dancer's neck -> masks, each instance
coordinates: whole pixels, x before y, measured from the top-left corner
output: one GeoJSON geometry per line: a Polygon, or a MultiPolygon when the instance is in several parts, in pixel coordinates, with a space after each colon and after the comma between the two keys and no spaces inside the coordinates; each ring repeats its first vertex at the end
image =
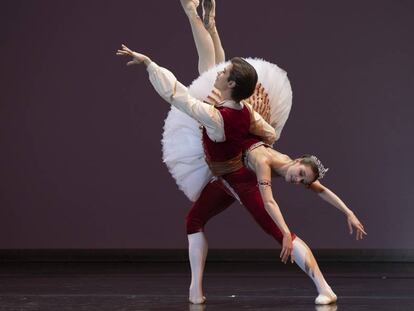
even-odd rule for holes
{"type": "Polygon", "coordinates": [[[277,151],[271,148],[267,148],[266,150],[270,157],[269,161],[270,160],[272,168],[279,176],[283,177],[287,174],[286,173],[290,166],[294,165],[294,160],[293,160],[288,156],[277,151]]]}
{"type": "Polygon", "coordinates": [[[234,101],[234,100],[231,95],[231,93],[232,89],[229,89],[225,90],[220,90],[221,94],[221,97],[223,101],[225,101],[229,100],[234,101]]]}
{"type": "Polygon", "coordinates": [[[277,169],[277,173],[281,176],[284,177],[286,175],[287,171],[289,168],[290,167],[294,164],[293,161],[291,161],[281,166],[277,169]]]}

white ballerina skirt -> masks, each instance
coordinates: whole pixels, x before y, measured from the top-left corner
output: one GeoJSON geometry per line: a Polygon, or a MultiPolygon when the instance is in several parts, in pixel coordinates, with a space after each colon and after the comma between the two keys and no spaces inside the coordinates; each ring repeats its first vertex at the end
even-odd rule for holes
{"type": "MultiPolygon", "coordinates": [[[[192,202],[196,201],[205,185],[211,180],[213,176],[204,158],[204,152],[202,144],[202,132],[198,122],[171,105],[171,109],[165,121],[162,142],[163,159],[178,186],[192,202]]],[[[278,139],[290,113],[292,102],[292,91],[286,72],[276,65],[258,58],[245,58],[256,69],[258,76],[258,84],[254,95],[246,101],[252,104],[253,108],[263,116],[265,120],[275,128],[278,139]]],[[[200,100],[213,104],[219,101],[218,91],[214,89],[214,84],[218,71],[222,70],[229,62],[218,65],[205,72],[192,82],[189,88],[190,94],[200,100]]]]}

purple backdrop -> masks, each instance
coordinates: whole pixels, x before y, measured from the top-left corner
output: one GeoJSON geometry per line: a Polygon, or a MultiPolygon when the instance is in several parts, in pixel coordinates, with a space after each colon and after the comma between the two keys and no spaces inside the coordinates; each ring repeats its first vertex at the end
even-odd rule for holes
{"type": "MultiPolygon", "coordinates": [[[[186,248],[184,217],[190,204],[176,186],[162,162],[160,141],[163,123],[170,107],[153,92],[144,67],[125,68],[125,60],[114,55],[121,43],[148,54],[160,64],[172,70],[181,81],[188,85],[197,75],[197,58],[189,25],[178,1],[9,1],[4,2],[0,14],[0,82],[0,149],[0,248],[186,248]]],[[[414,85],[414,43],[412,39],[414,4],[410,1],[257,1],[251,6],[243,1],[219,1],[217,23],[228,56],[257,56],[276,63],[287,71],[293,87],[294,99],[292,112],[276,149],[293,156],[308,153],[316,153],[331,170],[324,181],[327,186],[338,193],[363,222],[369,234],[366,240],[358,243],[348,236],[345,217],[309,191],[275,180],[273,190],[290,227],[314,248],[413,248],[412,227],[414,195],[412,190],[413,116],[412,90],[414,85]]],[[[206,226],[211,248],[271,248],[276,244],[259,229],[244,209],[236,204],[206,226]]]]}

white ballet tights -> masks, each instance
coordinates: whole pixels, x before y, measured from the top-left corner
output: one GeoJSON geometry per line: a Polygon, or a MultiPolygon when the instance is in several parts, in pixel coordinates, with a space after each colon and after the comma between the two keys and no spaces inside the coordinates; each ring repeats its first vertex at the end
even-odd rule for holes
{"type": "Polygon", "coordinates": [[[204,303],[206,299],[203,295],[203,290],[202,285],[205,262],[208,250],[208,246],[207,241],[203,232],[200,232],[188,235],[189,251],[189,258],[191,270],[191,282],[189,292],[189,301],[194,304],[200,304],[204,303]]]}
{"type": "Polygon", "coordinates": [[[313,281],[317,289],[319,295],[315,300],[315,304],[323,305],[333,303],[337,300],[337,297],[331,288],[325,280],[310,249],[300,238],[296,237],[293,241],[293,250],[292,252],[293,258],[296,263],[313,281]]]}
{"type": "MultiPolygon", "coordinates": [[[[315,303],[319,305],[324,305],[334,303],[338,298],[325,280],[309,247],[300,238],[296,237],[293,242],[293,249],[292,254],[295,262],[313,281],[317,289],[319,295],[315,298],[315,303]]],[[[194,304],[200,304],[204,303],[206,299],[203,294],[203,286],[202,288],[203,274],[208,248],[207,241],[203,232],[200,232],[188,235],[189,251],[189,258],[191,270],[191,282],[189,292],[189,301],[194,304]]]]}

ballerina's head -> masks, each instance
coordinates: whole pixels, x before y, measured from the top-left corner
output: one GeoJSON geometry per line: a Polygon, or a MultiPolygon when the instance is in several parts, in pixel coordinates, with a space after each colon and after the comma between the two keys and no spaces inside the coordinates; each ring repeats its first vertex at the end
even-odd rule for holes
{"type": "Polygon", "coordinates": [[[324,167],[320,160],[314,155],[304,155],[299,158],[294,160],[289,164],[284,172],[284,177],[285,181],[290,183],[297,184],[304,184],[308,186],[312,184],[315,181],[323,178],[328,169],[324,167]]]}

